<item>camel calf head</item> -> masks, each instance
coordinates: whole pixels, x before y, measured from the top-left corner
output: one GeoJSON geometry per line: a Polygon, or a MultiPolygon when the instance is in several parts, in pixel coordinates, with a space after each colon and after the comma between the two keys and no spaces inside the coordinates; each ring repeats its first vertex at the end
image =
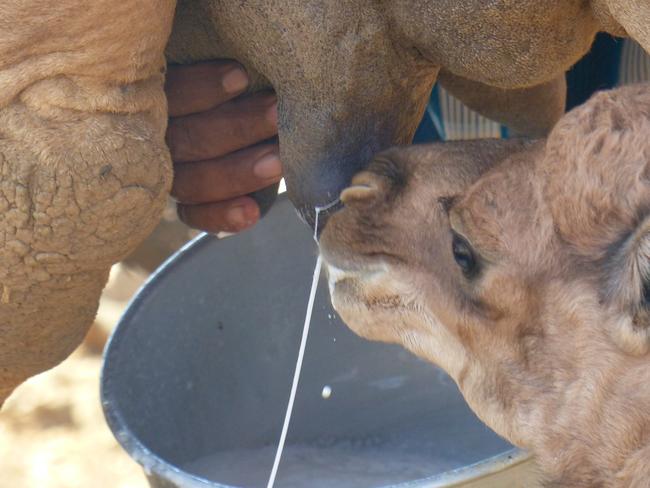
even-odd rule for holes
{"type": "Polygon", "coordinates": [[[345,208],[330,219],[321,238],[321,251],[329,269],[330,290],[335,308],[354,332],[369,339],[399,343],[416,354],[443,367],[458,384],[470,406],[494,430],[512,442],[533,451],[551,486],[644,486],[650,476],[647,460],[650,454],[650,91],[647,86],[634,86],[597,94],[586,104],[563,117],[546,141],[480,141],[393,149],[379,155],[341,195],[345,208]]]}

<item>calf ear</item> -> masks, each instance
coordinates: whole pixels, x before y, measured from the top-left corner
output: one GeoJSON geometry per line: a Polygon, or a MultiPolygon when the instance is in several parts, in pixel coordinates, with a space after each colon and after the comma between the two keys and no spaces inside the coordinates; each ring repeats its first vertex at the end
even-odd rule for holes
{"type": "Polygon", "coordinates": [[[613,337],[617,344],[627,352],[640,355],[650,352],[650,216],[647,216],[632,234],[626,238],[609,264],[609,291],[610,299],[616,304],[618,321],[613,330],[613,337]]]}

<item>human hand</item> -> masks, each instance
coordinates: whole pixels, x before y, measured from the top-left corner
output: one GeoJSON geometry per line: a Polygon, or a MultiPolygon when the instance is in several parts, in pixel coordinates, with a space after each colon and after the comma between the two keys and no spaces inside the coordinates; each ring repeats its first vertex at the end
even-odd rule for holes
{"type": "Polygon", "coordinates": [[[237,62],[220,60],[184,66],[169,66],[165,85],[170,117],[166,137],[174,165],[172,196],[176,199],[179,218],[189,226],[209,232],[238,232],[255,224],[261,215],[256,201],[247,195],[278,182],[283,177],[277,142],[268,140],[277,135],[277,111],[275,94],[268,92],[240,96],[247,88],[249,80],[243,68],[237,62]]]}

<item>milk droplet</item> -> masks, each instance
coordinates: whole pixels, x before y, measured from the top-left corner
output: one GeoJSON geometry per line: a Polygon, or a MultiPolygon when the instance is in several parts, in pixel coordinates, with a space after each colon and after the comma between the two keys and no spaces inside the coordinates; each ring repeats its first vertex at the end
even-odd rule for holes
{"type": "Polygon", "coordinates": [[[322,390],[321,395],[323,399],[329,399],[332,393],[332,389],[329,385],[325,385],[322,390]]]}

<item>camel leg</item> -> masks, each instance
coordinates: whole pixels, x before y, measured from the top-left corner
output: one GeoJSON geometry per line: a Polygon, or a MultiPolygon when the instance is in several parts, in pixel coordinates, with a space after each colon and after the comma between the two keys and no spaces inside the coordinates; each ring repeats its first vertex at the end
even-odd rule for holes
{"type": "Polygon", "coordinates": [[[0,32],[0,165],[0,385],[0,404],[20,382],[59,363],[81,342],[96,313],[99,298],[111,265],[126,256],[153,228],[162,212],[171,182],[171,166],[164,140],[166,105],[163,89],[164,66],[163,49],[171,27],[174,1],[128,0],[123,2],[66,0],[44,4],[36,0],[8,1],[0,11],[0,23],[14,28],[0,32]]]}

